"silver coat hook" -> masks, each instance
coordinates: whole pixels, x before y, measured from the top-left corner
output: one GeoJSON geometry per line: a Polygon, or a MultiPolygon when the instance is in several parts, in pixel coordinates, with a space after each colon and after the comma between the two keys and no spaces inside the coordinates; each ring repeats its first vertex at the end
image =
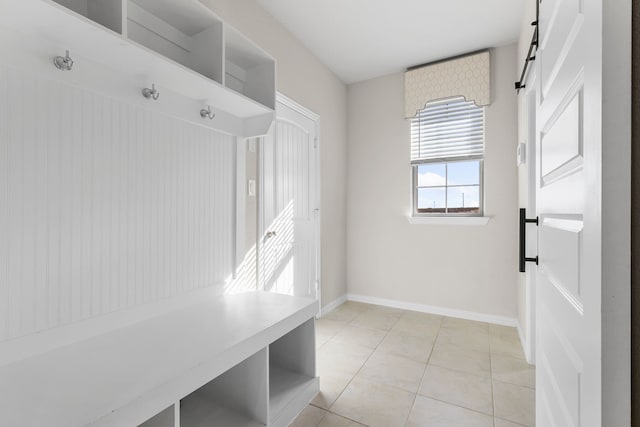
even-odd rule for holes
{"type": "Polygon", "coordinates": [[[203,119],[207,118],[211,119],[210,120],[214,118],[216,114],[211,111],[211,106],[207,106],[209,107],[205,110],[206,109],[201,109],[200,112],[200,114],[203,119]]]}
{"type": "Polygon", "coordinates": [[[152,89],[146,88],[145,87],[142,91],[143,96],[147,99],[151,99],[156,100],[159,98],[160,94],[155,87],[155,84],[152,84],[152,89]]]}
{"type": "Polygon", "coordinates": [[[53,62],[57,69],[61,70],[62,71],[71,71],[73,67],[74,63],[74,62],[69,55],[69,50],[66,50],[66,55],[65,57],[59,56],[54,57],[53,62]]]}

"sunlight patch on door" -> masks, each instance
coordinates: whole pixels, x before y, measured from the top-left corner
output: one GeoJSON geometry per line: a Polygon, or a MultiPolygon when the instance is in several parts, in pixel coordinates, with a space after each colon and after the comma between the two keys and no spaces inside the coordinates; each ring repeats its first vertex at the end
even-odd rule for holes
{"type": "Polygon", "coordinates": [[[291,257],[285,265],[281,265],[278,272],[277,278],[272,282],[270,291],[272,292],[289,295],[294,295],[294,257],[291,257]]]}
{"type": "Polygon", "coordinates": [[[293,294],[293,265],[292,243],[295,238],[295,234],[293,218],[294,204],[292,199],[284,208],[273,222],[266,229],[274,233],[271,238],[264,237],[264,247],[262,256],[265,291],[271,291],[281,293],[293,294]],[[288,273],[285,272],[291,266],[290,290],[282,291],[282,289],[288,289],[288,286],[283,284],[287,282],[286,278],[288,273]]]}

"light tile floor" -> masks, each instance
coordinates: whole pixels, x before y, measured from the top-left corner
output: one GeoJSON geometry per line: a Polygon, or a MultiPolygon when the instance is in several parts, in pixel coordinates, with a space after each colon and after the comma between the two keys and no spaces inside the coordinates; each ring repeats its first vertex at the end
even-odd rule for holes
{"type": "Polygon", "coordinates": [[[483,323],[358,303],[347,302],[317,321],[316,337],[317,361],[321,392],[291,425],[297,427],[425,426],[504,427],[535,426],[535,368],[525,361],[516,329],[483,323]]]}

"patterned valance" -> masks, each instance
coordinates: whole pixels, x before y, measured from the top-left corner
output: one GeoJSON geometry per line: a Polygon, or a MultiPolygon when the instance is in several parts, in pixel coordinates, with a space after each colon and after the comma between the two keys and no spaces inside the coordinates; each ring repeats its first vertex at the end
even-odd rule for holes
{"type": "Polygon", "coordinates": [[[490,104],[490,54],[488,50],[478,53],[440,62],[409,70],[405,74],[405,118],[415,117],[418,110],[424,109],[426,102],[457,96],[464,96],[467,101],[474,101],[477,106],[485,106],[490,104]]]}

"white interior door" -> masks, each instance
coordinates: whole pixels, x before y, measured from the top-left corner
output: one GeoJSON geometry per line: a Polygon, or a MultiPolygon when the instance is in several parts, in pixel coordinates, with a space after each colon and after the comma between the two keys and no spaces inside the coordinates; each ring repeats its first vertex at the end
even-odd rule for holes
{"type": "MultiPolygon", "coordinates": [[[[625,303],[624,292],[618,294],[616,288],[620,283],[624,289],[624,271],[612,271],[610,260],[617,256],[622,266],[629,253],[618,233],[626,228],[624,180],[618,189],[613,186],[618,177],[624,178],[624,161],[611,168],[611,162],[624,156],[624,127],[612,129],[615,95],[620,79],[607,71],[607,67],[624,67],[624,63],[607,64],[608,49],[614,49],[615,26],[625,27],[624,21],[613,22],[602,10],[614,11],[613,4],[603,0],[545,0],[540,2],[540,48],[537,54],[538,84],[536,179],[537,185],[537,208],[540,219],[536,309],[537,426],[600,426],[629,425],[618,420],[628,419],[628,396],[624,384],[625,360],[624,321],[625,303]],[[608,345],[613,335],[622,337],[615,345],[608,345]],[[613,212],[621,217],[618,225],[609,214],[613,212]]],[[[620,98],[619,116],[626,116],[624,96],[620,98]]],[[[624,8],[621,2],[616,13],[624,17],[624,8]]]]}
{"type": "Polygon", "coordinates": [[[537,375],[536,382],[537,424],[543,426],[571,426],[598,425],[601,387],[600,380],[600,280],[597,273],[600,260],[592,249],[599,246],[600,217],[597,198],[589,195],[599,193],[601,184],[597,172],[591,167],[599,159],[585,159],[591,155],[597,155],[595,148],[600,142],[597,135],[588,131],[589,123],[601,120],[599,109],[593,107],[601,103],[601,80],[592,77],[601,65],[601,56],[585,54],[597,28],[589,28],[595,19],[585,19],[585,13],[599,13],[591,8],[597,1],[585,0],[583,8],[579,0],[544,0],[540,5],[539,88],[536,172],[540,259],[537,293],[537,375]],[[572,28],[577,28],[578,34],[569,34],[572,28]]]}
{"type": "Polygon", "coordinates": [[[317,117],[290,101],[280,97],[276,105],[276,121],[269,134],[265,137],[261,152],[262,200],[262,213],[260,247],[260,278],[263,290],[298,296],[318,298],[318,232],[319,216],[317,168],[318,157],[317,117]]]}

